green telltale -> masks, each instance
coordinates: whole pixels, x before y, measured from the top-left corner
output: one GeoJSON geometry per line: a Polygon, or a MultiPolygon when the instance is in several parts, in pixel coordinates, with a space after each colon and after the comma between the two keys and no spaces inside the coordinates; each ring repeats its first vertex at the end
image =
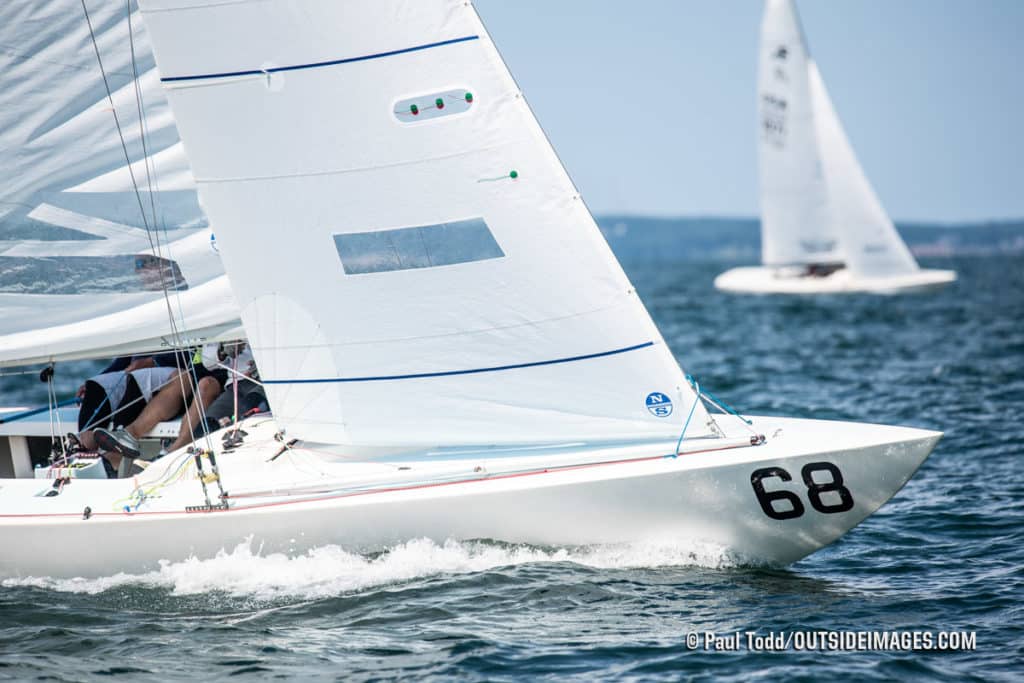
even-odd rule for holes
{"type": "Polygon", "coordinates": [[[514,180],[518,178],[519,176],[518,172],[516,170],[512,170],[509,175],[510,178],[514,180]]]}

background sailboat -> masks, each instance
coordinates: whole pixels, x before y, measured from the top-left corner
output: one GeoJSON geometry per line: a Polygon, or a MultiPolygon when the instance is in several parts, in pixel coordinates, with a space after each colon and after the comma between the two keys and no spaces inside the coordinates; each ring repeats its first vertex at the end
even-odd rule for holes
{"type": "Polygon", "coordinates": [[[733,268],[715,279],[715,286],[726,291],[761,293],[897,292],[929,289],[945,285],[957,278],[953,271],[921,269],[898,234],[862,170],[839,121],[814,60],[810,56],[793,0],[767,0],[762,25],[758,94],[762,245],[762,267],[733,268]]]}

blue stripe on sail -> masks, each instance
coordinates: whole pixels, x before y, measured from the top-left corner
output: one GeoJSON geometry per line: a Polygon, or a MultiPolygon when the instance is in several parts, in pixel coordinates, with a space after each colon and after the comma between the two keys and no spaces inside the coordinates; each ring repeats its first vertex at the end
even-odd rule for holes
{"type": "Polygon", "coordinates": [[[328,378],[281,380],[262,380],[264,384],[296,384],[341,383],[385,381],[430,378],[485,373],[567,363],[605,357],[624,353],[653,346],[653,340],[641,344],[609,351],[550,360],[474,369],[400,375],[341,378],[328,378]]]}
{"type": "Polygon", "coordinates": [[[472,35],[443,41],[384,52],[361,56],[320,62],[259,69],[181,76],[176,76],[161,78],[161,82],[178,82],[196,80],[211,79],[258,75],[316,68],[346,64],[377,59],[450,45],[479,39],[479,35],[472,35]]]}

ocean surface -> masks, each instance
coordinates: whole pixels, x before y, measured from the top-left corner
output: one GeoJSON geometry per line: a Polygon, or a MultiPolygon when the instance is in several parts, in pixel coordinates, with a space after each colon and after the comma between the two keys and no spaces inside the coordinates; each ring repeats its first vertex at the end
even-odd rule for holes
{"type": "MultiPolygon", "coordinates": [[[[716,293],[710,285],[722,263],[626,261],[625,267],[680,361],[706,387],[744,412],[905,424],[946,431],[935,453],[895,499],[837,543],[784,570],[734,566],[714,550],[680,545],[564,548],[414,541],[369,557],[328,546],[298,557],[266,556],[244,544],[210,560],[169,564],[153,574],[70,581],[41,577],[0,582],[0,680],[204,680],[224,678],[538,680],[787,680],[1012,681],[1024,675],[1024,255],[940,260],[929,265],[958,269],[961,280],[941,293],[917,296],[804,298],[739,297],[716,293]],[[920,644],[860,651],[750,649],[744,639],[738,651],[690,649],[687,635],[747,633],[764,635],[818,632],[974,632],[974,648],[933,652],[920,644]]],[[[2,377],[3,403],[45,402],[44,386],[26,377],[2,377]]],[[[66,367],[59,375],[67,394],[79,381],[66,367]]]]}

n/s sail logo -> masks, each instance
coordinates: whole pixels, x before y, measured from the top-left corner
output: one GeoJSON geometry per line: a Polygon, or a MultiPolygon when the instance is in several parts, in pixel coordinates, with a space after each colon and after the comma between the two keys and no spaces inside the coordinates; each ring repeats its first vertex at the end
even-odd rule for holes
{"type": "Polygon", "coordinates": [[[646,398],[646,406],[649,412],[656,417],[662,418],[670,416],[673,411],[673,404],[668,396],[659,392],[652,392],[646,398]]]}

